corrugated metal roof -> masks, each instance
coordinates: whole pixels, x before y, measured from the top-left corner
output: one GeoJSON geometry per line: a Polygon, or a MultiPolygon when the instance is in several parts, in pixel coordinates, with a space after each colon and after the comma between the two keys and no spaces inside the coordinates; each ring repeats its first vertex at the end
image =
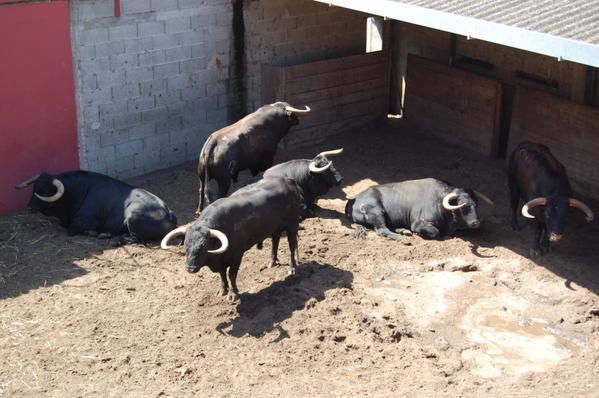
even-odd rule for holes
{"type": "Polygon", "coordinates": [[[491,42],[555,57],[561,60],[567,60],[593,66],[599,67],[599,0],[506,0],[502,1],[484,0],[313,0],[333,6],[339,6],[371,14],[407,22],[491,42]]]}
{"type": "Polygon", "coordinates": [[[489,0],[394,0],[395,2],[413,5],[453,14],[460,15],[524,29],[599,45],[599,0],[507,0],[503,1],[489,0]]]}

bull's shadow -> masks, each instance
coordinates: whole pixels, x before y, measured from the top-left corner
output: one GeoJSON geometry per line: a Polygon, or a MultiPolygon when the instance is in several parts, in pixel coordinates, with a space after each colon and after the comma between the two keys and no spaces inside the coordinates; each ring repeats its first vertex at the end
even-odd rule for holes
{"type": "Polygon", "coordinates": [[[343,287],[351,288],[353,281],[352,273],[335,267],[329,264],[322,264],[315,262],[307,262],[298,266],[296,275],[288,276],[283,280],[276,282],[256,293],[241,293],[240,302],[237,307],[238,316],[233,320],[219,324],[217,330],[235,337],[241,337],[248,334],[254,337],[260,337],[274,330],[279,330],[278,340],[287,337],[287,333],[279,324],[286,319],[291,317],[294,312],[304,308],[309,300],[313,298],[319,301],[324,300],[326,290],[343,287]]]}

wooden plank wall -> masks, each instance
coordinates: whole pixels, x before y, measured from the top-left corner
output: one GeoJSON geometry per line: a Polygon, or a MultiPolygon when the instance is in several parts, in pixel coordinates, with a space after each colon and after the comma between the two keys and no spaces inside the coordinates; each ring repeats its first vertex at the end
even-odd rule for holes
{"type": "Polygon", "coordinates": [[[387,51],[376,52],[289,66],[264,65],[262,71],[262,103],[270,103],[280,100],[288,102],[297,108],[307,104],[312,110],[310,114],[300,116],[301,123],[292,129],[288,137],[283,141],[283,145],[303,145],[316,143],[332,135],[370,123],[387,115],[389,107],[390,89],[390,57],[387,51]]]}
{"type": "Polygon", "coordinates": [[[407,124],[419,131],[438,137],[449,142],[455,143],[487,156],[492,156],[497,153],[499,140],[499,122],[501,99],[501,85],[498,81],[409,54],[408,61],[404,115],[407,124]]]}
{"type": "Polygon", "coordinates": [[[558,159],[566,168],[574,190],[588,196],[599,199],[599,109],[587,106],[541,91],[519,87],[516,93],[508,146],[508,155],[519,142],[526,140],[537,142],[547,145],[558,159]]]}

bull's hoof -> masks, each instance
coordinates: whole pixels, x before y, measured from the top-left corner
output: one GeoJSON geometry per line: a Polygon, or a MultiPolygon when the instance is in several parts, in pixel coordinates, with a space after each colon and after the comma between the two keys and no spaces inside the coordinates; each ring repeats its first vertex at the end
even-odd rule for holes
{"type": "Polygon", "coordinates": [[[228,289],[223,287],[221,287],[217,293],[217,296],[226,296],[228,291],[228,289]]]}
{"type": "Polygon", "coordinates": [[[277,258],[273,260],[269,260],[267,264],[268,269],[269,268],[273,268],[279,265],[281,265],[280,264],[277,258]]]}
{"type": "Polygon", "coordinates": [[[288,275],[295,275],[296,273],[296,269],[297,268],[293,267],[290,266],[288,271],[288,275]]]}
{"type": "Polygon", "coordinates": [[[263,248],[263,242],[258,242],[260,243],[256,244],[256,248],[259,250],[262,250],[263,248]]]}
{"type": "Polygon", "coordinates": [[[112,235],[109,233],[101,233],[97,235],[97,238],[100,239],[106,239],[111,238],[112,235]]]}
{"type": "Polygon", "coordinates": [[[396,229],[396,232],[404,236],[413,236],[413,232],[411,230],[403,228],[398,228],[400,229],[396,229]]]}
{"type": "Polygon", "coordinates": [[[236,292],[230,291],[228,297],[229,301],[234,302],[239,300],[239,294],[236,292]]]}
{"type": "Polygon", "coordinates": [[[399,240],[401,244],[408,246],[411,246],[412,244],[412,242],[410,240],[406,239],[401,239],[403,240],[399,240]]]}

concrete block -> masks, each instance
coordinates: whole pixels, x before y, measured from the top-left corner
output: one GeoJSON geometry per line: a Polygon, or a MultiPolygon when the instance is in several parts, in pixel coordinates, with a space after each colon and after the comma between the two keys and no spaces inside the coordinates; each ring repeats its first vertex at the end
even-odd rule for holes
{"type": "Polygon", "coordinates": [[[176,10],[178,7],[178,1],[176,0],[151,0],[151,7],[152,11],[165,11],[176,10]]]}
{"type": "Polygon", "coordinates": [[[78,58],[82,60],[86,60],[95,58],[96,56],[96,51],[95,53],[96,46],[94,45],[85,45],[79,47],[76,52],[78,54],[78,58]]]}
{"type": "Polygon", "coordinates": [[[77,16],[80,21],[90,21],[108,17],[114,17],[114,7],[111,2],[101,1],[92,1],[90,2],[80,2],[77,6],[77,16]]]}
{"type": "Polygon", "coordinates": [[[100,117],[105,117],[105,116],[127,112],[127,100],[121,99],[114,102],[107,104],[103,104],[99,105],[99,113],[100,117]]]}
{"type": "Polygon", "coordinates": [[[173,91],[158,93],[155,98],[156,98],[156,106],[160,107],[165,106],[167,107],[177,103],[181,102],[181,90],[175,90],[173,91]]]}
{"type": "Polygon", "coordinates": [[[166,34],[152,37],[152,43],[150,47],[157,50],[160,49],[165,49],[179,46],[180,42],[180,37],[181,33],[172,33],[170,34],[166,34]]]}
{"type": "Polygon", "coordinates": [[[181,97],[183,101],[189,101],[197,99],[205,96],[206,92],[204,87],[192,87],[188,88],[185,88],[181,90],[181,97]]]}
{"type": "Polygon", "coordinates": [[[94,90],[98,88],[97,80],[97,76],[94,74],[89,73],[91,74],[87,74],[81,78],[80,89],[87,90],[94,90]]]}
{"type": "Polygon", "coordinates": [[[95,90],[83,90],[81,97],[83,105],[99,104],[108,103],[112,101],[111,91],[110,88],[99,88],[95,90]]]}
{"type": "Polygon", "coordinates": [[[146,51],[153,49],[153,41],[155,37],[142,37],[144,38],[129,39],[124,41],[125,47],[125,51],[128,53],[138,53],[146,51]]]}
{"type": "Polygon", "coordinates": [[[135,98],[127,100],[127,111],[130,112],[146,111],[155,108],[155,100],[153,96],[146,96],[144,97],[135,98]]]}
{"type": "Polygon", "coordinates": [[[200,29],[206,29],[216,25],[217,23],[216,15],[212,14],[202,13],[204,14],[195,15],[191,17],[191,28],[195,30],[200,29]]]}
{"type": "Polygon", "coordinates": [[[127,129],[136,125],[140,123],[141,119],[141,112],[137,112],[133,113],[129,112],[128,113],[118,114],[112,116],[113,125],[115,129],[127,129]]]}
{"type": "Polygon", "coordinates": [[[156,130],[158,134],[167,133],[178,130],[182,129],[182,117],[174,117],[176,118],[171,118],[161,121],[156,122],[156,130]]]}
{"type": "Polygon", "coordinates": [[[125,179],[131,177],[135,175],[136,171],[134,167],[134,156],[132,155],[122,157],[117,157],[114,163],[114,166],[116,174],[120,179],[125,179]]]}
{"type": "Polygon", "coordinates": [[[149,81],[140,82],[140,95],[142,96],[157,95],[163,93],[167,90],[167,80],[163,78],[161,79],[157,79],[149,81]]]}
{"type": "Polygon", "coordinates": [[[183,47],[178,47],[167,49],[165,50],[166,54],[166,61],[169,62],[185,60],[191,58],[191,46],[181,46],[183,47]]]}
{"type": "Polygon", "coordinates": [[[122,40],[136,38],[137,36],[137,24],[132,23],[126,25],[114,26],[109,28],[109,40],[122,40]]]}
{"type": "Polygon", "coordinates": [[[100,43],[96,45],[96,57],[107,57],[124,53],[125,50],[123,41],[114,40],[104,43],[100,43]]]}
{"type": "Polygon", "coordinates": [[[87,60],[79,60],[79,70],[83,73],[95,72],[102,71],[110,71],[110,61],[108,57],[104,57],[102,58],[98,58],[87,60]]]}
{"type": "Polygon", "coordinates": [[[188,74],[200,71],[206,69],[207,64],[209,61],[209,57],[200,57],[202,58],[197,58],[184,61],[181,62],[181,73],[188,74]]]}
{"type": "Polygon", "coordinates": [[[164,50],[157,50],[155,51],[150,51],[139,54],[139,66],[145,66],[154,65],[159,63],[163,63],[166,61],[165,52],[164,50]]]}
{"type": "Polygon", "coordinates": [[[79,42],[84,45],[96,44],[103,42],[108,41],[108,28],[96,28],[94,29],[86,29],[79,32],[79,42]]]}
{"type": "Polygon", "coordinates": [[[118,158],[126,157],[140,153],[143,149],[143,142],[140,138],[139,140],[131,140],[127,142],[122,143],[115,146],[117,159],[118,158]]]}
{"type": "Polygon", "coordinates": [[[122,12],[125,14],[131,14],[147,12],[151,11],[151,4],[150,0],[126,0],[122,2],[122,12]]]}
{"type": "Polygon", "coordinates": [[[165,32],[165,25],[166,27],[165,21],[154,21],[152,22],[146,22],[138,24],[138,36],[140,37],[157,35],[161,34],[165,32]]]}
{"type": "Polygon", "coordinates": [[[208,43],[203,43],[191,46],[192,52],[192,57],[195,58],[203,57],[211,55],[215,52],[216,46],[217,45],[213,42],[206,42],[208,43]]]}
{"type": "Polygon", "coordinates": [[[112,146],[123,143],[127,142],[129,139],[128,135],[128,131],[122,129],[120,130],[114,130],[102,131],[99,133],[100,137],[100,140],[102,147],[112,146]]]}
{"type": "Polygon", "coordinates": [[[154,65],[154,74],[155,78],[160,78],[178,74],[180,71],[180,62],[170,62],[172,63],[167,63],[154,65]]]}
{"type": "Polygon", "coordinates": [[[124,99],[129,98],[136,97],[140,96],[140,83],[127,83],[125,84],[119,85],[111,87],[112,95],[113,98],[120,98],[124,99]]]}
{"type": "Polygon", "coordinates": [[[178,33],[179,37],[179,43],[182,45],[195,45],[204,42],[212,37],[212,33],[208,36],[205,32],[195,31],[189,31],[185,32],[178,33]]]}
{"type": "Polygon", "coordinates": [[[127,53],[129,54],[124,54],[114,55],[110,57],[110,69],[114,71],[114,70],[130,68],[134,67],[139,66],[139,56],[135,53],[131,54],[127,53]]]}
{"type": "Polygon", "coordinates": [[[183,32],[191,30],[191,16],[183,16],[181,17],[171,18],[166,20],[166,33],[174,33],[183,32]]]}
{"type": "Polygon", "coordinates": [[[141,112],[141,122],[146,123],[160,121],[168,119],[168,111],[166,107],[157,107],[151,110],[141,112]]]}
{"type": "Polygon", "coordinates": [[[227,109],[213,109],[215,110],[211,110],[207,111],[207,115],[206,120],[209,123],[215,123],[222,122],[224,123],[228,121],[228,114],[227,109]]]}
{"type": "MultiPolygon", "coordinates": [[[[148,123],[144,124],[141,124],[130,128],[128,132],[129,138],[131,140],[140,140],[145,138],[150,137],[155,134],[156,129],[154,123],[148,123]]],[[[144,150],[146,149],[144,146],[144,150]]]]}
{"type": "Polygon", "coordinates": [[[169,76],[167,80],[168,91],[169,90],[174,90],[181,89],[186,87],[190,87],[191,85],[192,84],[188,75],[180,74],[179,75],[169,76]]]}
{"type": "Polygon", "coordinates": [[[123,85],[126,81],[126,77],[125,70],[121,69],[122,70],[110,71],[100,71],[96,73],[98,83],[98,87],[104,88],[119,85],[123,85]]]}
{"type": "Polygon", "coordinates": [[[153,80],[154,75],[153,71],[153,67],[149,66],[147,67],[140,67],[126,70],[126,81],[129,83],[140,82],[142,81],[153,80]]]}

